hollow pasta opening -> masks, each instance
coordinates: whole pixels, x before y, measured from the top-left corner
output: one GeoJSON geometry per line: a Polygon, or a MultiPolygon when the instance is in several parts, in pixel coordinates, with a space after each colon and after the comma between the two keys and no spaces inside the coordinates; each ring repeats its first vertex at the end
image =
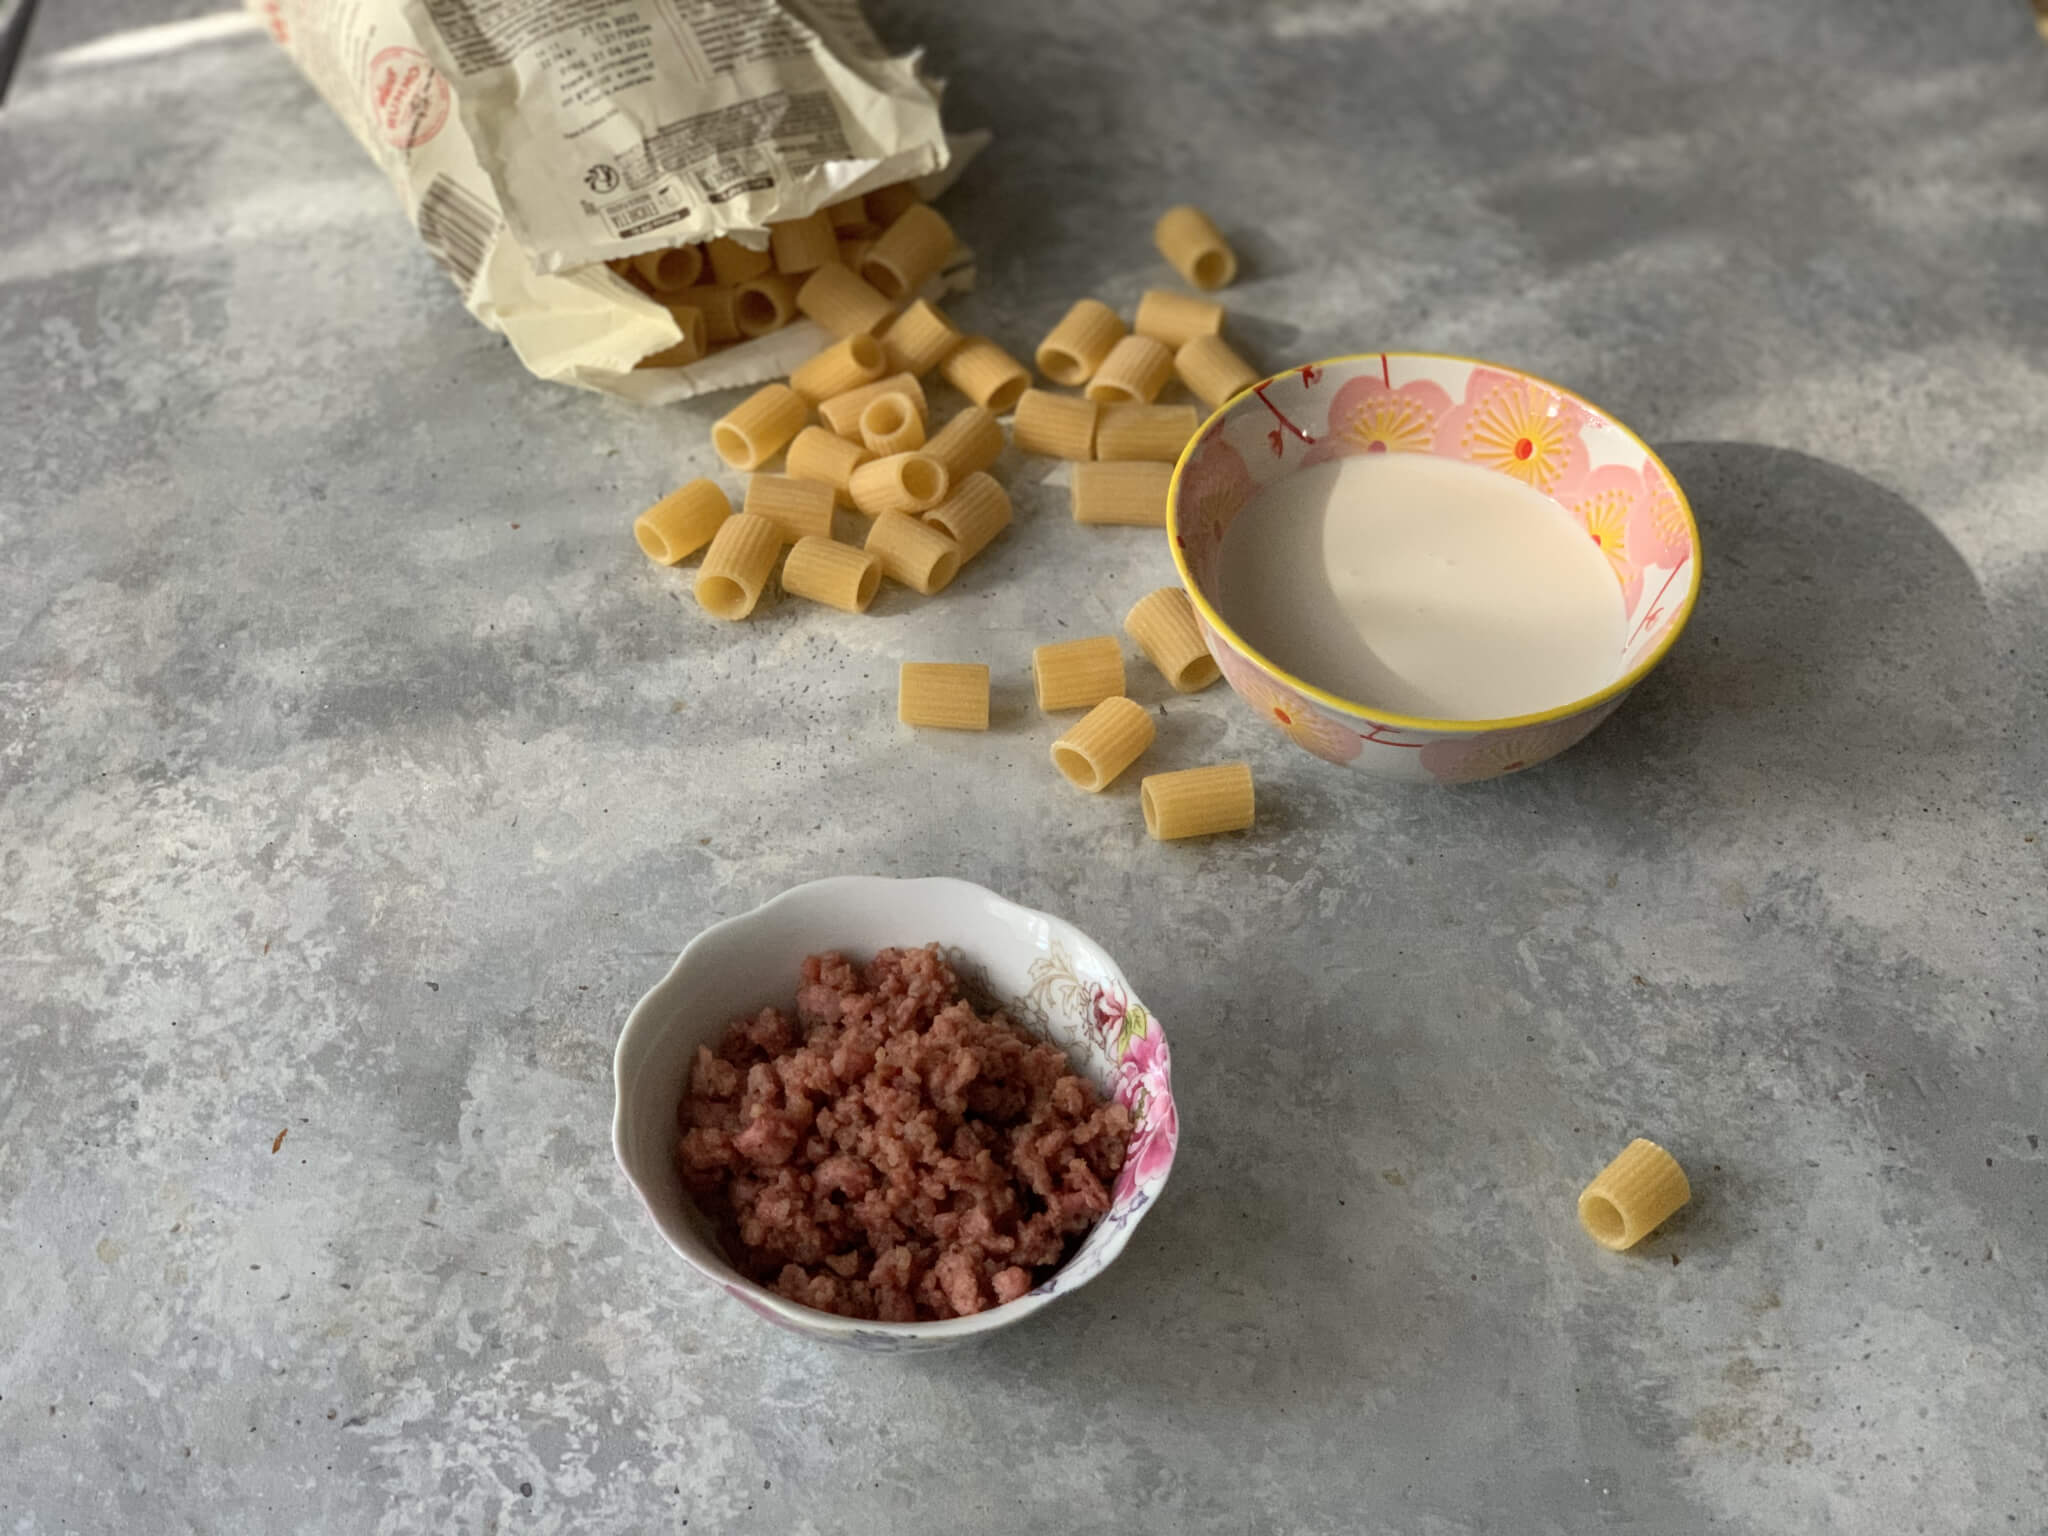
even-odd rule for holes
{"type": "Polygon", "coordinates": [[[1102,404],[1115,404],[1138,403],[1138,397],[1134,391],[1119,382],[1099,379],[1087,388],[1088,397],[1102,404]]]}
{"type": "Polygon", "coordinates": [[[1177,691],[1198,691],[1214,683],[1220,675],[1220,669],[1212,656],[1204,654],[1189,661],[1177,671],[1172,680],[1177,691]]]}
{"type": "Polygon", "coordinates": [[[677,557],[671,555],[669,542],[660,530],[644,519],[634,523],[634,533],[639,546],[648,557],[662,564],[674,564],[677,557]]]}
{"type": "Polygon", "coordinates": [[[881,437],[890,437],[901,431],[908,425],[910,414],[908,402],[898,395],[890,394],[876,399],[866,409],[860,423],[863,433],[881,437]]]}
{"type": "Polygon", "coordinates": [[[1100,787],[1099,772],[1095,764],[1084,754],[1065,744],[1055,744],[1052,750],[1054,764],[1068,781],[1083,789],[1093,791],[1100,787]]]}
{"type": "Polygon", "coordinates": [[[739,331],[748,336],[761,335],[776,328],[783,312],[772,296],[758,289],[749,288],[739,291],[735,304],[735,320],[739,331]]]}
{"type": "Polygon", "coordinates": [[[739,582],[729,577],[718,575],[700,575],[696,588],[696,594],[701,605],[716,616],[728,618],[737,617],[746,610],[748,603],[747,591],[739,582]]]}
{"type": "Polygon", "coordinates": [[[754,455],[752,442],[742,430],[728,423],[720,422],[713,427],[713,440],[715,449],[727,464],[736,468],[750,468],[757,461],[754,455]]]}
{"type": "Polygon", "coordinates": [[[957,556],[949,551],[942,554],[931,566],[928,576],[928,585],[934,592],[951,583],[957,573],[959,561],[957,556]]]}
{"type": "Polygon", "coordinates": [[[1074,386],[1085,382],[1086,367],[1075,354],[1060,348],[1050,347],[1041,350],[1038,359],[1041,371],[1054,382],[1066,386],[1074,386]]]}
{"type": "Polygon", "coordinates": [[[905,493],[919,502],[930,502],[941,496],[945,488],[944,470],[935,461],[922,456],[906,459],[899,467],[898,480],[905,493]]]}
{"type": "Polygon", "coordinates": [[[857,607],[863,610],[869,606],[878,592],[881,575],[879,562],[870,562],[862,572],[856,588],[855,599],[857,607]]]}
{"type": "Polygon", "coordinates": [[[1620,1246],[1627,1234],[1627,1223],[1622,1213],[1612,1200],[1600,1194],[1589,1194],[1581,1200],[1580,1211],[1582,1221],[1591,1235],[1604,1244],[1611,1246],[1620,1246]]]}
{"type": "Polygon", "coordinates": [[[1148,834],[1156,838],[1159,830],[1158,815],[1151,786],[1143,783],[1140,794],[1141,808],[1148,834]]]}
{"type": "Polygon", "coordinates": [[[877,370],[883,363],[882,345],[869,334],[857,332],[848,341],[849,356],[863,370],[877,370]]]}
{"type": "Polygon", "coordinates": [[[1234,262],[1227,252],[1213,249],[1205,251],[1194,260],[1193,275],[1197,285],[1206,289],[1221,287],[1230,280],[1234,273],[1234,262]]]}
{"type": "Polygon", "coordinates": [[[903,277],[886,259],[878,259],[871,255],[864,260],[860,275],[885,298],[894,301],[904,297],[907,286],[903,277]]]}
{"type": "Polygon", "coordinates": [[[1028,379],[1022,376],[1013,376],[999,385],[992,391],[986,408],[996,415],[1011,411],[1028,385],[1028,379]]]}
{"type": "Polygon", "coordinates": [[[688,247],[661,252],[654,263],[652,277],[657,286],[667,290],[681,289],[694,283],[701,274],[703,263],[702,255],[697,249],[688,247]]]}

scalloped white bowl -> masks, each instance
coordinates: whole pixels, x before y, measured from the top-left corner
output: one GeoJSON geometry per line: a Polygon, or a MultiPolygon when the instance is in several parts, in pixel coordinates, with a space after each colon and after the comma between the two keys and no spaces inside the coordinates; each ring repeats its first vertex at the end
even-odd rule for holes
{"type": "Polygon", "coordinates": [[[687,1265],[769,1321],[811,1338],[871,1350],[941,1349],[1016,1324],[1096,1276],[1117,1256],[1166,1183],[1179,1133],[1164,1033],[1107,952],[1073,925],[960,880],[848,876],[800,885],[746,914],[716,924],[693,939],[664,978],[630,1013],[615,1054],[614,1152],[657,1228],[687,1265]],[[834,949],[864,961],[882,947],[940,943],[969,989],[1060,1046],[1101,1092],[1132,1107],[1134,1127],[1127,1164],[1114,1189],[1111,1210],[1060,1269],[1030,1294],[971,1317],[916,1323],[879,1323],[832,1315],[790,1301],[744,1278],[724,1257],[711,1225],[687,1195],[677,1164],[678,1110],[697,1046],[716,1043],[731,1020],[770,1005],[789,1007],[805,956],[834,949]]]}

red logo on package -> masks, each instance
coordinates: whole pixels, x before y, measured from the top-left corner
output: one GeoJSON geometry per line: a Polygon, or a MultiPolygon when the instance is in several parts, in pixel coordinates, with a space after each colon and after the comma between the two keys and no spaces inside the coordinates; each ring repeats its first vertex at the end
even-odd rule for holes
{"type": "Polygon", "coordinates": [[[375,55],[370,65],[368,86],[371,109],[386,140],[396,148],[411,149],[427,143],[442,129],[448,116],[451,94],[448,84],[422,53],[405,47],[387,47],[375,55]]]}

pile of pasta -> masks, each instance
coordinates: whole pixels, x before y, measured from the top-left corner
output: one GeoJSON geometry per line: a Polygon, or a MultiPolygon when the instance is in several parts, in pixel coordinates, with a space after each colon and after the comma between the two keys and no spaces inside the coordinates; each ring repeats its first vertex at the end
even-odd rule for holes
{"type": "MultiPolygon", "coordinates": [[[[886,578],[926,597],[940,592],[1012,522],[1010,495],[989,473],[1006,445],[1000,415],[1013,413],[1011,439],[1020,450],[1071,461],[1071,512],[1077,524],[1164,527],[1172,466],[1198,426],[1197,405],[1159,400],[1175,379],[1212,409],[1260,377],[1223,339],[1224,306],[1198,295],[1154,288],[1143,295],[1131,324],[1092,297],[1075,302],[1034,352],[1049,389],[993,339],[961,333],[935,304],[912,297],[952,254],[955,237],[938,212],[912,200],[869,245],[845,254],[827,231],[834,209],[814,216],[796,256],[807,276],[780,270],[739,281],[734,315],[755,291],[764,322],[771,302],[809,317],[838,338],[780,382],[763,386],[713,424],[712,445],[726,465],[749,476],[739,510],[715,480],[695,479],[639,514],[634,534],[649,559],[671,566],[703,551],[692,591],[710,617],[738,621],[754,612],[777,569],[785,593],[852,613],[866,612],[886,578]],[[935,371],[970,402],[935,429],[923,381],[935,371]],[[840,508],[870,519],[859,546],[834,537],[840,508]]],[[[1122,648],[1114,635],[1039,647],[1032,659],[1041,710],[1088,712],[1052,746],[1052,762],[1070,782],[1093,793],[1104,790],[1151,746],[1155,732],[1144,709],[1126,696],[1122,648]]],[[[1141,781],[1141,808],[1152,836],[1169,840],[1250,827],[1254,800],[1249,767],[1240,761],[1150,776],[1141,781]]],[[[1184,591],[1162,587],[1132,607],[1125,629],[1176,690],[1193,693],[1218,680],[1184,591]]],[[[900,679],[899,718],[913,726],[986,731],[989,721],[989,668],[977,663],[909,662],[900,679]]],[[[1154,228],[1157,247],[1193,286],[1210,290],[1234,280],[1237,260],[1211,220],[1192,206],[1165,213],[1154,228]]],[[[719,241],[702,255],[719,277],[719,241]]],[[[779,224],[770,255],[783,261],[779,224]]],[[[861,205],[873,221],[875,193],[861,205]]]]}

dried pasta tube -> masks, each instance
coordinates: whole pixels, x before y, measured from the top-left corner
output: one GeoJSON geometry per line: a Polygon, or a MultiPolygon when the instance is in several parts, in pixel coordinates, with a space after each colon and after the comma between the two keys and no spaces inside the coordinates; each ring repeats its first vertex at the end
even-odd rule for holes
{"type": "Polygon", "coordinates": [[[984,664],[909,662],[900,664],[898,720],[912,726],[959,730],[986,731],[989,723],[990,669],[984,664]]]}
{"type": "Polygon", "coordinates": [[[1202,638],[1191,601],[1184,589],[1164,586],[1141,599],[1127,612],[1123,627],[1155,667],[1176,691],[1186,693],[1201,691],[1218,681],[1221,671],[1202,638]]]}
{"type": "Polygon", "coordinates": [[[997,344],[982,335],[966,336],[941,365],[941,372],[946,379],[976,404],[998,414],[1008,412],[1030,383],[1030,373],[997,344]]]}
{"type": "Polygon", "coordinates": [[[1255,803],[1253,782],[1248,763],[1241,761],[1148,776],[1140,782],[1141,807],[1148,833],[1157,840],[1171,840],[1248,829],[1254,823],[1255,803]]]}
{"type": "Polygon", "coordinates": [[[1073,519],[1078,524],[1165,527],[1167,499],[1174,466],[1156,461],[1107,461],[1075,466],[1071,474],[1070,497],[1073,519]]]}
{"type": "Polygon", "coordinates": [[[911,207],[923,200],[914,183],[908,181],[890,185],[867,193],[864,199],[868,221],[879,228],[887,228],[911,207]]]}
{"type": "Polygon", "coordinates": [[[864,235],[850,238],[843,238],[838,241],[837,263],[851,274],[857,274],[873,243],[872,238],[864,235]]]}
{"type": "Polygon", "coordinates": [[[886,298],[895,301],[908,300],[943,267],[957,245],[953,230],[941,214],[920,202],[908,208],[884,228],[864,257],[859,275],[886,298]]]}
{"type": "Polygon", "coordinates": [[[1131,460],[1176,461],[1198,426],[1196,407],[1187,404],[1165,405],[1129,403],[1102,406],[1096,439],[1096,457],[1105,460],[1131,460]]]}
{"type": "Polygon", "coordinates": [[[889,320],[893,308],[889,300],[837,261],[820,266],[805,279],[796,296],[797,309],[838,337],[866,331],[871,334],[889,320]]]}
{"type": "Polygon", "coordinates": [[[943,462],[956,482],[972,474],[989,469],[1002,454],[1005,439],[1001,425],[992,413],[980,406],[969,406],[951,418],[939,432],[930,437],[924,451],[943,462]]]}
{"type": "Polygon", "coordinates": [[[760,517],[778,526],[785,542],[792,543],[808,537],[831,538],[835,495],[831,484],[784,474],[755,474],[750,477],[743,509],[747,515],[760,517]]]}
{"type": "Polygon", "coordinates": [[[1039,371],[1054,384],[1077,388],[1087,383],[1118,341],[1127,334],[1125,325],[1115,311],[1094,298],[1084,298],[1076,301],[1035,350],[1035,360],[1039,371]]]}
{"type": "Polygon", "coordinates": [[[670,249],[642,253],[630,258],[633,268],[656,294],[667,296],[696,284],[700,281],[704,268],[704,254],[700,246],[689,245],[670,249]]]}
{"type": "Polygon", "coordinates": [[[1121,695],[1105,698],[1051,745],[1050,759],[1065,778],[1082,789],[1096,794],[1106,788],[1153,743],[1157,731],[1144,707],[1121,695]]]}
{"type": "Polygon", "coordinates": [[[677,366],[686,366],[701,359],[708,351],[705,318],[699,310],[672,304],[668,310],[683,334],[680,341],[656,353],[648,355],[635,364],[636,369],[677,366]]]}
{"type": "Polygon", "coordinates": [[[1141,295],[1132,329],[1138,334],[1153,338],[1175,351],[1201,335],[1220,335],[1225,312],[1220,303],[1168,290],[1152,289],[1141,295]]]}
{"type": "Polygon", "coordinates": [[[809,536],[798,540],[785,558],[780,584],[787,593],[852,613],[865,612],[878,591],[882,573],[880,561],[866,552],[824,537],[809,536]]]}
{"type": "Polygon", "coordinates": [[[1085,461],[1094,457],[1099,406],[1092,400],[1027,388],[1017,400],[1011,438],[1020,450],[1066,460],[1085,461]]]}
{"type": "Polygon", "coordinates": [[[808,410],[802,398],[784,384],[767,384],[714,423],[712,438],[714,448],[730,467],[746,472],[757,468],[785,446],[804,425],[808,410]]]}
{"type": "Polygon", "coordinates": [[[884,372],[882,347],[872,336],[857,331],[817,353],[794,370],[789,377],[790,387],[813,405],[878,379],[884,372]]]}
{"type": "Polygon", "coordinates": [[[860,437],[859,421],[861,414],[872,401],[887,393],[899,393],[909,399],[920,416],[928,415],[928,403],[922,387],[913,375],[899,372],[824,400],[819,406],[819,415],[827,426],[841,435],[857,441],[860,437]]]}
{"type": "Polygon", "coordinates": [[[787,274],[806,273],[837,259],[837,233],[826,211],[821,210],[802,218],[769,224],[770,250],[776,271],[787,274]]]}
{"type": "Polygon", "coordinates": [[[729,343],[740,339],[735,312],[735,295],[731,288],[712,285],[698,285],[666,297],[664,301],[673,311],[680,307],[694,308],[702,315],[706,329],[707,341],[712,344],[729,343]]]}
{"type": "Polygon", "coordinates": [[[1193,338],[1176,351],[1174,359],[1175,370],[1186,387],[1212,409],[1220,408],[1230,398],[1259,381],[1259,374],[1219,336],[1211,334],[1193,338]]]}
{"type": "Polygon", "coordinates": [[[1104,699],[1126,692],[1122,648],[1114,635],[1103,635],[1037,646],[1031,654],[1035,688],[1039,709],[1046,712],[1091,708],[1104,699]]]}
{"type": "Polygon", "coordinates": [[[823,211],[835,232],[835,238],[843,238],[849,235],[865,235],[874,227],[866,209],[865,199],[859,194],[828,206],[823,211]]]}
{"type": "Polygon", "coordinates": [[[768,249],[754,250],[729,237],[718,237],[705,246],[705,257],[716,284],[733,286],[769,272],[773,266],[772,254],[768,249]]]}
{"type": "Polygon", "coordinates": [[[1152,402],[1172,376],[1173,354],[1164,344],[1146,336],[1130,335],[1118,341],[1086,387],[1087,397],[1105,403],[1152,402]]]}
{"type": "Polygon", "coordinates": [[[1647,1235],[1690,1199],[1690,1184],[1681,1166],[1664,1148],[1648,1140],[1637,1137],[1590,1182],[1578,1198],[1578,1216],[1589,1235],[1601,1245],[1615,1251],[1625,1250],[1647,1235]]]}
{"type": "Polygon", "coordinates": [[[955,482],[947,499],[925,515],[925,521],[948,535],[959,549],[963,563],[976,557],[1012,520],[1011,498],[1001,485],[985,473],[974,472],[955,482]]]}
{"type": "Polygon", "coordinates": [[[738,284],[735,293],[735,319],[741,335],[748,338],[766,335],[788,324],[798,314],[795,300],[799,279],[784,273],[768,273],[738,284]]]}
{"type": "Polygon", "coordinates": [[[822,482],[832,486],[838,504],[851,507],[848,483],[853,472],[873,456],[862,444],[844,438],[824,427],[808,425],[789,444],[785,463],[786,473],[794,477],[822,482]]]}
{"type": "Polygon", "coordinates": [[[865,542],[865,550],[879,561],[884,575],[928,597],[941,590],[956,577],[962,560],[959,549],[944,532],[901,512],[885,512],[876,517],[865,542]]]}
{"type": "Polygon", "coordinates": [[[849,496],[855,509],[872,518],[885,512],[918,513],[940,504],[949,489],[949,475],[943,464],[923,452],[911,451],[875,459],[856,468],[849,478],[849,496]]]}
{"type": "Polygon", "coordinates": [[[882,333],[881,340],[890,370],[922,376],[944,361],[962,341],[962,335],[946,316],[928,301],[919,299],[906,308],[882,333]]]}
{"type": "Polygon", "coordinates": [[[862,442],[879,458],[922,448],[926,440],[924,419],[909,396],[899,391],[887,391],[875,397],[862,410],[858,422],[862,442]]]}
{"type": "Polygon", "coordinates": [[[714,617],[730,620],[744,618],[754,609],[768,580],[783,543],[781,531],[772,521],[742,513],[728,518],[717,531],[699,569],[693,591],[700,606],[714,617]]]}
{"type": "Polygon", "coordinates": [[[1189,284],[1204,290],[1213,290],[1231,284],[1237,273],[1237,260],[1232,250],[1208,215],[1191,205],[1180,205],[1166,211],[1155,224],[1154,241],[1159,250],[1189,284]]]}
{"type": "Polygon", "coordinates": [[[660,564],[673,566],[707,544],[732,513],[726,493],[713,481],[699,477],[656,502],[636,518],[633,527],[635,538],[645,555],[660,564]]]}

